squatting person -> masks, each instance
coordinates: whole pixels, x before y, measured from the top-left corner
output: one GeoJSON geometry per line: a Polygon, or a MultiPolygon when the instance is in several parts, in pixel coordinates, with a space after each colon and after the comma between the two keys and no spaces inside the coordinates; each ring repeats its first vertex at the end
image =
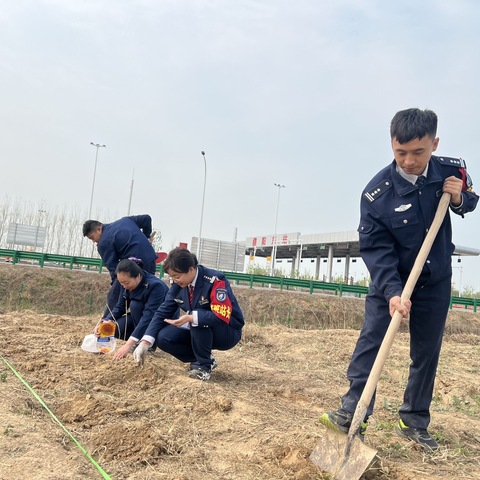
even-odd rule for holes
{"type": "Polygon", "coordinates": [[[148,348],[154,345],[185,363],[190,363],[188,373],[191,377],[209,381],[212,371],[217,365],[211,349],[224,350],[231,349],[240,341],[244,324],[244,317],[228,281],[223,273],[198,264],[196,256],[186,249],[176,247],[168,255],[164,263],[164,271],[169,275],[173,282],[164,302],[158,309],[148,327],[140,343],[134,351],[134,359],[142,365],[148,348]],[[186,313],[176,319],[172,318],[179,307],[186,313]]]}
{"type": "Polygon", "coordinates": [[[121,287],[119,298],[117,303],[111,312],[103,319],[116,321],[115,337],[125,340],[125,344],[114,352],[113,359],[117,360],[125,357],[131,349],[133,349],[144,334],[157,309],[164,301],[169,288],[164,281],[152,274],[142,269],[143,264],[139,258],[122,259],[118,264],[116,270],[116,275],[121,287]]]}

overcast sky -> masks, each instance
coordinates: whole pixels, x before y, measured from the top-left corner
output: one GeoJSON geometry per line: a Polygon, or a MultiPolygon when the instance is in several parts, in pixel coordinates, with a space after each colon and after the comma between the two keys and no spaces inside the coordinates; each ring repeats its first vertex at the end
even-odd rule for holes
{"type": "MultiPolygon", "coordinates": [[[[389,138],[389,122],[396,111],[410,107],[431,108],[439,115],[440,154],[465,158],[475,185],[480,191],[480,169],[476,148],[479,120],[480,3],[474,0],[405,1],[389,2],[378,0],[235,0],[0,0],[0,62],[2,194],[51,209],[71,204],[88,214],[96,150],[89,142],[108,145],[99,150],[92,216],[104,222],[127,214],[133,176],[131,214],[150,213],[168,249],[199,234],[204,174],[202,150],[206,152],[207,178],[202,237],[224,240],[242,239],[274,232],[278,190],[274,183],[284,184],[280,197],[277,233],[298,232],[305,234],[357,230],[360,193],[371,176],[393,159],[389,138]]],[[[479,249],[480,211],[454,220],[454,242],[479,249]]],[[[480,288],[480,258],[463,261],[463,283],[480,288]]]]}

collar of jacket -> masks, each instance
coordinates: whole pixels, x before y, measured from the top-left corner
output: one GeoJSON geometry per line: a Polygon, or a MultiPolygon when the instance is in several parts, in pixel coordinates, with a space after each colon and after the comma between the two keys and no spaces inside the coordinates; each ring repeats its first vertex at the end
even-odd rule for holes
{"type": "MultiPolygon", "coordinates": [[[[395,190],[399,196],[404,196],[418,190],[418,186],[414,185],[400,175],[396,170],[396,164],[395,159],[391,165],[391,178],[393,186],[395,190]]],[[[428,168],[428,175],[425,184],[426,185],[434,183],[443,183],[443,179],[440,173],[439,167],[436,162],[432,161],[433,156],[429,161],[428,168]]]]}

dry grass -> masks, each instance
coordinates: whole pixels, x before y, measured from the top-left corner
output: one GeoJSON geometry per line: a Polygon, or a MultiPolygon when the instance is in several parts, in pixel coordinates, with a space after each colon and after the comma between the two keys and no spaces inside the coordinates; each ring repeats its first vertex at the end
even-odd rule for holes
{"type": "MultiPolygon", "coordinates": [[[[114,363],[109,356],[86,354],[79,347],[84,335],[90,332],[98,317],[109,284],[107,275],[6,265],[0,268],[3,290],[8,301],[2,301],[0,320],[0,353],[11,362],[70,431],[115,480],[313,480],[328,479],[307,458],[323,432],[317,418],[326,409],[335,408],[347,386],[345,372],[356,339],[364,300],[235,287],[235,291],[248,320],[241,343],[229,352],[215,352],[219,365],[209,383],[189,379],[181,363],[161,352],[149,356],[143,369],[136,366],[131,357],[114,363]],[[19,286],[23,284],[31,310],[14,310],[19,286]],[[96,315],[73,313],[89,307],[90,294],[95,293],[96,315]],[[85,290],[74,303],[71,298],[79,288],[85,290]],[[37,302],[35,294],[43,289],[43,301],[37,302]],[[54,306],[61,310],[55,314],[45,312],[54,306]]],[[[378,450],[378,457],[363,477],[370,480],[438,480],[452,478],[473,480],[480,477],[480,396],[479,313],[452,311],[439,367],[432,411],[432,429],[442,446],[437,455],[426,455],[392,433],[408,372],[408,332],[399,332],[380,379],[375,412],[370,421],[366,441],[378,450]]],[[[0,480],[23,478],[31,480],[90,479],[100,478],[79,450],[1,361],[0,448],[4,454],[0,460],[0,480]]]]}
{"type": "Polygon", "coordinates": [[[110,277],[108,273],[91,272],[80,270],[71,270],[63,268],[41,268],[37,266],[18,264],[0,264],[0,288],[3,293],[0,299],[0,310],[4,311],[21,310],[34,310],[40,313],[67,314],[72,316],[87,315],[104,310],[106,296],[110,283],[110,277]]]}
{"type": "MultiPolygon", "coordinates": [[[[38,312],[74,316],[97,314],[103,310],[110,281],[109,274],[87,271],[36,267],[25,265],[0,264],[0,288],[3,293],[0,299],[0,312],[31,310],[38,312]]],[[[312,294],[302,292],[282,291],[272,288],[251,288],[233,285],[235,293],[249,322],[261,325],[277,324],[297,329],[360,329],[363,322],[364,299],[323,294],[312,294]]],[[[450,312],[446,331],[447,335],[455,336],[455,340],[468,343],[477,341],[480,334],[480,318],[468,311],[456,310],[450,312]]],[[[403,325],[402,330],[407,332],[407,327],[403,325]]]]}

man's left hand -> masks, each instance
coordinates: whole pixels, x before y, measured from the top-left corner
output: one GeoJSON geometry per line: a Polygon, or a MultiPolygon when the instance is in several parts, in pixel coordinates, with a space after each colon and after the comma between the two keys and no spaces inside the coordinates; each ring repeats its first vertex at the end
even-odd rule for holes
{"type": "Polygon", "coordinates": [[[443,186],[443,192],[450,193],[451,197],[450,203],[454,206],[460,206],[462,202],[462,197],[461,193],[462,191],[463,181],[455,176],[452,176],[445,179],[443,186]]]}

